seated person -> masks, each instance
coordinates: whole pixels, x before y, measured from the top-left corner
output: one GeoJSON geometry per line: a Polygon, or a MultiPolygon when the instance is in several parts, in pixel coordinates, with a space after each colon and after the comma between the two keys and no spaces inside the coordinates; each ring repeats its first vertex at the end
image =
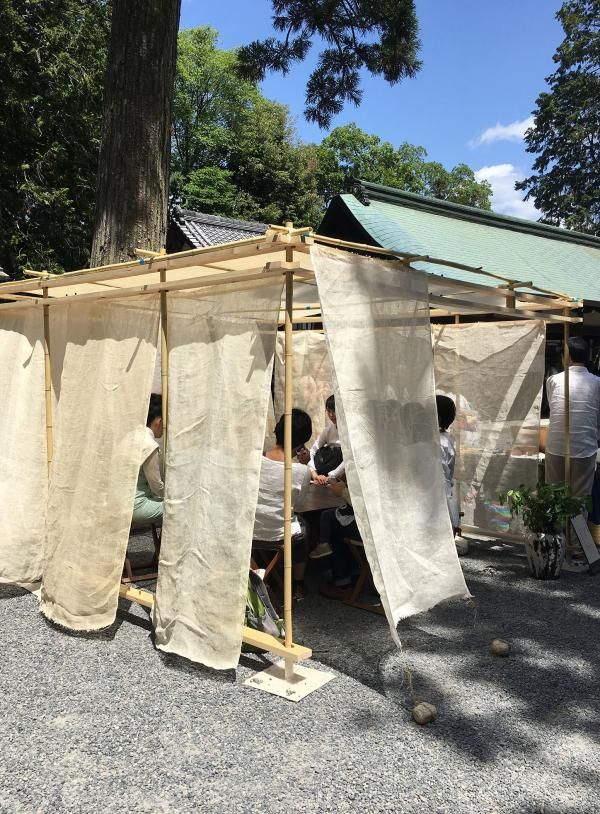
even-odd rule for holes
{"type": "MultiPolygon", "coordinates": [[[[258,496],[253,537],[253,547],[267,549],[275,549],[282,545],[284,534],[284,415],[277,422],[275,429],[275,444],[262,458],[258,496]]],[[[311,480],[311,473],[307,464],[310,455],[304,446],[312,434],[312,421],[306,412],[293,408],[291,417],[292,429],[292,453],[300,462],[292,464],[292,509],[300,496],[306,492],[311,480]]],[[[297,517],[292,514],[292,541],[294,560],[293,569],[294,597],[298,602],[304,598],[304,578],[307,557],[305,533],[297,517]]]]}
{"type": "Polygon", "coordinates": [[[132,525],[147,525],[162,522],[163,510],[164,486],[160,465],[160,455],[158,439],[163,436],[162,405],[158,399],[152,398],[150,403],[142,452],[141,465],[138,476],[132,521],[132,525]]]}
{"type": "Polygon", "coordinates": [[[315,456],[318,450],[325,446],[333,447],[337,447],[341,450],[337,426],[337,421],[335,409],[335,397],[332,395],[327,398],[325,404],[326,410],[330,423],[321,432],[311,448],[310,453],[310,466],[312,478],[314,482],[320,485],[326,485],[330,479],[334,480],[343,476],[345,471],[345,466],[343,461],[326,474],[318,474],[315,463],[315,456]]]}
{"type": "Polygon", "coordinates": [[[353,577],[356,571],[356,563],[352,554],[344,540],[347,538],[361,541],[361,537],[354,516],[349,491],[344,480],[330,482],[328,486],[334,493],[345,500],[345,504],[339,508],[323,510],[320,516],[320,543],[310,556],[314,558],[331,555],[331,568],[333,581],[321,586],[319,593],[330,598],[345,599],[349,597],[353,577]]]}
{"type": "Polygon", "coordinates": [[[456,414],[455,402],[449,397],[444,395],[436,395],[436,403],[440,436],[441,463],[444,476],[445,490],[448,508],[455,538],[455,542],[459,556],[468,553],[468,541],[460,536],[460,512],[454,489],[454,474],[456,455],[454,444],[448,433],[449,428],[455,420],[456,414]]]}

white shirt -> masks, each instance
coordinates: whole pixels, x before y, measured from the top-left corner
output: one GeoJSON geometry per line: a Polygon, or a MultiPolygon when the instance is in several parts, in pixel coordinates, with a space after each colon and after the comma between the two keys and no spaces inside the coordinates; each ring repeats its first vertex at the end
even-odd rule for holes
{"type": "MultiPolygon", "coordinates": [[[[261,467],[258,498],[255,516],[253,539],[270,542],[282,540],[284,535],[284,462],[274,461],[263,456],[261,467]]],[[[293,508],[309,487],[311,480],[311,474],[308,466],[298,463],[292,463],[292,506],[293,508]]],[[[296,517],[292,514],[292,535],[299,533],[302,529],[296,517]]]]}
{"type": "Polygon", "coordinates": [[[146,426],[143,445],[141,465],[148,484],[152,492],[157,497],[164,498],[164,484],[161,472],[160,463],[160,446],[151,429],[146,426]]]}
{"type": "MultiPolygon", "coordinates": [[[[571,365],[569,369],[569,413],[570,425],[569,434],[570,458],[586,458],[595,455],[598,450],[598,438],[600,434],[600,378],[590,373],[585,367],[571,365]]],[[[564,372],[548,377],[546,384],[546,390],[550,411],[550,419],[546,450],[550,454],[560,456],[564,455],[564,403],[565,399],[564,372]]]]}
{"type": "MultiPolygon", "coordinates": [[[[326,445],[331,446],[340,446],[338,430],[336,425],[330,422],[321,432],[311,448],[310,453],[310,469],[315,470],[314,458],[318,449],[326,445]]],[[[340,478],[345,472],[345,465],[343,461],[340,465],[327,474],[332,479],[340,478]]]]}
{"type": "Polygon", "coordinates": [[[456,454],[454,444],[447,431],[440,431],[441,461],[445,484],[445,489],[449,513],[453,527],[456,528],[459,526],[459,510],[456,498],[454,494],[454,473],[456,454]]]}

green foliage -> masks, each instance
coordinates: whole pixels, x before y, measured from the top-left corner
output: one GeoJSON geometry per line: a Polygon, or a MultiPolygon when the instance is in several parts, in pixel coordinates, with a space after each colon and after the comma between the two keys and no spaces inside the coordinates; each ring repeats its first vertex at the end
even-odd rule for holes
{"type": "Polygon", "coordinates": [[[395,83],[406,77],[413,77],[422,66],[417,56],[420,45],[418,37],[418,24],[413,0],[297,0],[272,0],[274,28],[285,36],[281,39],[272,37],[262,41],[255,41],[239,51],[239,66],[241,74],[254,81],[261,81],[269,69],[287,73],[294,63],[306,59],[316,36],[327,44],[307,82],[305,116],[321,126],[327,126],[333,116],[341,111],[346,100],[358,105],[363,94],[360,88],[360,69],[365,68],[373,75],[383,76],[389,83],[395,83]]]}
{"type": "Polygon", "coordinates": [[[109,3],[103,0],[0,0],[0,52],[2,56],[2,79],[0,89],[0,263],[11,276],[17,275],[24,267],[43,268],[56,272],[85,265],[91,244],[95,182],[101,121],[101,99],[110,21],[109,3]]]}
{"type": "Polygon", "coordinates": [[[317,193],[314,166],[306,147],[298,144],[286,107],[264,98],[252,82],[241,81],[235,70],[236,53],[216,48],[217,32],[208,28],[198,28],[180,32],[176,83],[175,87],[171,193],[186,207],[216,214],[266,222],[280,223],[289,220],[314,226],[318,222],[321,202],[317,193]]]}
{"type": "Polygon", "coordinates": [[[428,162],[426,149],[403,142],[398,148],[376,136],[368,134],[353,123],[335,129],[324,139],[318,149],[319,165],[317,174],[319,191],[323,196],[328,197],[344,189],[348,178],[354,177],[408,191],[490,210],[491,188],[487,181],[477,182],[472,170],[465,164],[458,165],[451,170],[446,170],[439,162],[428,162]]]}
{"type": "Polygon", "coordinates": [[[566,36],[553,57],[557,69],[547,79],[550,90],[537,97],[534,126],[526,134],[527,151],[538,155],[533,165],[534,174],[517,184],[517,189],[527,191],[526,199],[533,196],[536,206],[543,214],[543,221],[593,234],[600,235],[600,83],[600,0],[567,0],[557,14],[566,36]]]}
{"type": "Polygon", "coordinates": [[[517,490],[508,490],[499,496],[500,502],[509,506],[512,517],[522,515],[524,524],[531,532],[538,533],[555,534],[559,532],[568,520],[583,511],[589,503],[587,499],[572,496],[568,484],[538,484],[534,492],[522,485],[517,490]]]}

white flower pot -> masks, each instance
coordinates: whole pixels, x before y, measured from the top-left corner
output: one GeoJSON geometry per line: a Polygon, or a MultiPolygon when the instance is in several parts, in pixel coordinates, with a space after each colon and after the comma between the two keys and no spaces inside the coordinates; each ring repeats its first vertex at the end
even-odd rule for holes
{"type": "Polygon", "coordinates": [[[530,572],[533,577],[543,580],[559,578],[565,554],[565,539],[562,533],[554,534],[534,533],[530,532],[525,545],[530,572]]]}

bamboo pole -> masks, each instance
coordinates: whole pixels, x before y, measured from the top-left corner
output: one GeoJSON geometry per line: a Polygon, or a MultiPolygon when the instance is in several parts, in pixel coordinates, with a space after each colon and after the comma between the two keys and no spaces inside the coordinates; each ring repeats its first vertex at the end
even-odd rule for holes
{"type": "MultiPolygon", "coordinates": [[[[168,372],[169,366],[168,325],[167,290],[161,290],[160,295],[161,339],[161,373],[162,407],[163,439],[163,464],[166,473],[166,468],[168,433],[168,372]]],[[[161,268],[160,275],[160,280],[161,284],[166,283],[166,270],[161,268]]]]}
{"type": "MultiPolygon", "coordinates": [[[[564,476],[566,484],[570,484],[570,394],[569,355],[568,343],[569,335],[569,323],[565,322],[563,326],[563,339],[564,343],[563,352],[564,374],[564,425],[563,429],[564,437],[564,476]]],[[[569,530],[567,527],[567,540],[569,536],[569,530]]]]}
{"type": "MultiPolygon", "coordinates": [[[[50,472],[51,464],[53,456],[53,430],[52,407],[52,383],[50,349],[50,334],[49,309],[46,304],[43,308],[44,349],[45,400],[46,428],[47,452],[47,459],[48,475],[50,472]]],[[[44,297],[47,298],[48,294],[47,290],[44,290],[44,297]]]]}
{"type": "MultiPolygon", "coordinates": [[[[284,402],[284,610],[285,644],[286,648],[291,647],[293,642],[292,613],[292,544],[291,540],[292,504],[292,374],[293,331],[292,326],[293,296],[293,272],[287,272],[285,282],[285,298],[286,308],[285,331],[285,365],[284,402]]],[[[286,679],[290,679],[293,672],[293,661],[286,660],[285,667],[286,679]]],[[[293,248],[286,249],[286,259],[293,260],[293,248]]]]}

